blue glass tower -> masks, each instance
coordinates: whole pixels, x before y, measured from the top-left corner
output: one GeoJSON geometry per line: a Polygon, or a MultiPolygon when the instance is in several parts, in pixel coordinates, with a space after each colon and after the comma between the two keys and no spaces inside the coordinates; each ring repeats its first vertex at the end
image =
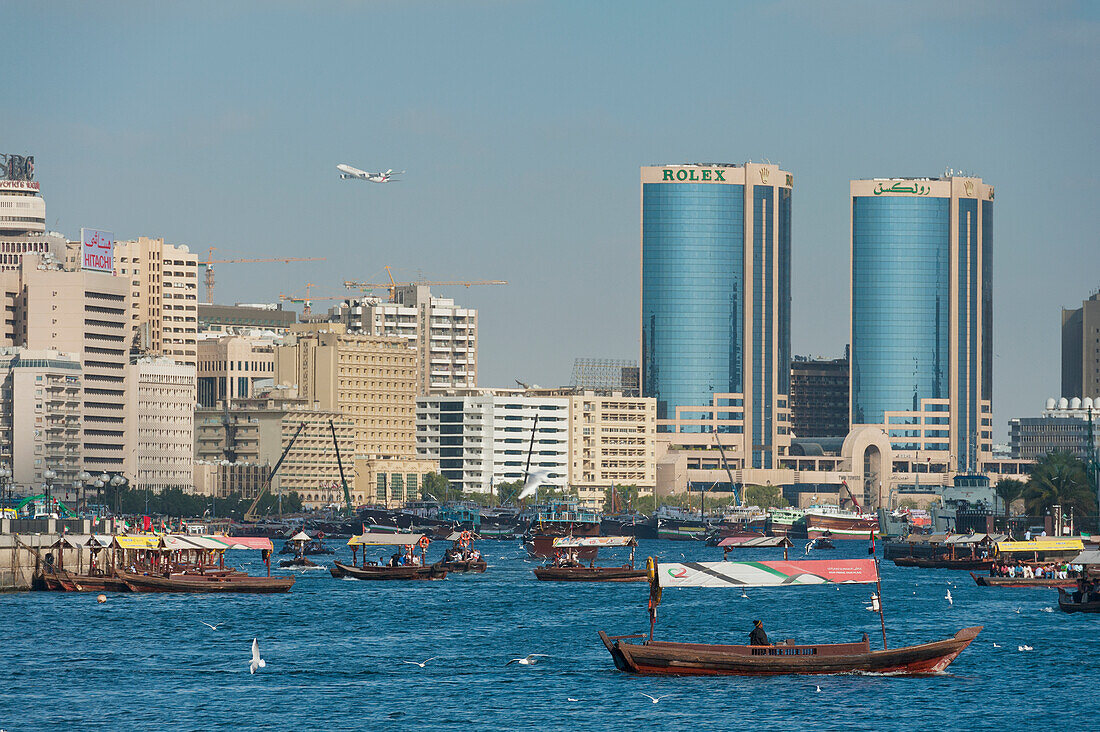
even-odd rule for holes
{"type": "MultiPolygon", "coordinates": [[[[642,281],[641,285],[642,393],[657,398],[658,420],[707,421],[713,416],[712,406],[724,407],[743,424],[716,426],[719,431],[744,433],[746,459],[751,451],[751,467],[774,467],[778,436],[789,434],[786,399],[789,391],[791,176],[770,166],[688,165],[642,168],[642,281]],[[715,405],[714,394],[735,395],[715,405]]],[[[658,425],[661,431],[710,432],[710,425],[704,424],[658,425]]]]}
{"type": "Polygon", "coordinates": [[[852,180],[851,423],[876,424],[886,429],[895,449],[947,452],[953,469],[970,470],[979,468],[981,454],[992,449],[992,189],[978,179],[956,177],[941,179],[852,180]]]}

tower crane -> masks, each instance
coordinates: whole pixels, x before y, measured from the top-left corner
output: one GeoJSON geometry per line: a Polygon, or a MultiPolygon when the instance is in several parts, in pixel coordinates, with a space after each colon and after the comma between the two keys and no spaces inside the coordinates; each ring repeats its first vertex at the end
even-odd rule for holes
{"type": "Polygon", "coordinates": [[[217,264],[238,263],[254,263],[277,262],[285,263],[311,261],[324,261],[325,257],[287,258],[249,258],[227,259],[214,259],[212,254],[216,251],[216,247],[209,247],[207,261],[199,261],[198,265],[205,268],[204,280],[206,293],[206,303],[213,303],[215,279],[213,265],[217,264]]]}
{"type": "Polygon", "coordinates": [[[349,289],[357,289],[364,293],[378,289],[388,289],[390,302],[394,302],[396,298],[396,288],[404,286],[423,285],[454,286],[458,285],[466,287],[478,285],[505,285],[509,282],[502,280],[450,281],[436,281],[420,280],[412,282],[395,282],[389,266],[385,266],[390,281],[386,283],[370,283],[354,281],[345,281],[343,285],[349,289]]]}
{"type": "Polygon", "coordinates": [[[302,316],[308,316],[311,312],[311,302],[317,300],[345,300],[350,298],[346,295],[336,296],[327,296],[313,297],[311,293],[312,288],[316,286],[312,283],[305,284],[306,293],[306,297],[289,296],[282,293],[279,298],[282,301],[286,301],[303,304],[302,316]]]}

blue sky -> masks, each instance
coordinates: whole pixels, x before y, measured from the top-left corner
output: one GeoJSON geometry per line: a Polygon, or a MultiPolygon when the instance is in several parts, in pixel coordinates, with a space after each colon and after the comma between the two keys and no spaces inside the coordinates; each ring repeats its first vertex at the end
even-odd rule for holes
{"type": "Polygon", "coordinates": [[[120,238],[149,235],[227,256],[326,256],[322,263],[223,266],[218,273],[218,301],[267,301],[315,282],[314,294],[340,294],[344,278],[377,279],[388,264],[400,279],[508,279],[511,285],[441,292],[481,310],[481,383],[508,386],[514,378],[546,385],[568,382],[574,356],[638,358],[639,165],[667,162],[771,160],[795,174],[793,226],[793,352],[838,356],[848,338],[848,180],[859,177],[940,174],[949,167],[975,173],[995,186],[995,421],[999,438],[1009,417],[1037,413],[1060,388],[1060,306],[1076,306],[1100,285],[1097,119],[1100,12],[1087,3],[941,2],[905,3],[857,2],[658,3],[636,2],[4,3],[0,18],[10,40],[1,81],[0,152],[34,153],[51,227],[74,236],[82,225],[111,229],[120,238]],[[383,186],[339,181],[334,167],[339,161],[370,169],[407,169],[404,182],[383,186]]]}

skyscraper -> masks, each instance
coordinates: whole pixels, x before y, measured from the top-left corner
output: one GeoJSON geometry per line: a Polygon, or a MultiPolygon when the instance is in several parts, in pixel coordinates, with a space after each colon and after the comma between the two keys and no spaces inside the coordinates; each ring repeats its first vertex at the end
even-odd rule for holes
{"type": "Polygon", "coordinates": [[[895,449],[945,452],[952,470],[975,470],[992,447],[992,238],[994,189],[979,178],[952,176],[941,178],[905,178],[854,180],[850,182],[852,235],[851,248],[851,423],[883,425],[895,449]]]}
{"type": "Polygon", "coordinates": [[[792,175],[772,165],[744,164],[671,165],[641,168],[641,330],[642,394],[656,398],[659,432],[742,434],[741,440],[728,440],[739,463],[754,468],[774,468],[789,439],[787,403],[790,374],[790,236],[792,175]]]}
{"type": "Polygon", "coordinates": [[[1062,380],[1061,395],[1068,398],[1100,397],[1100,292],[1096,292],[1084,301],[1079,309],[1062,309],[1062,380]]]}

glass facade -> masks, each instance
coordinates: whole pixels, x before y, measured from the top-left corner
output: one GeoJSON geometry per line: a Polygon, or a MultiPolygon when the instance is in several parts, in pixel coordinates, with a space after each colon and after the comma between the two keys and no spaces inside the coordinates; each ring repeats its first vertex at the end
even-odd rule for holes
{"type": "Polygon", "coordinates": [[[774,405],[772,400],[775,336],[773,324],[774,310],[771,304],[774,300],[774,246],[775,242],[774,209],[774,188],[767,186],[753,186],[753,330],[752,347],[753,391],[751,420],[753,437],[752,468],[771,468],[771,436],[773,432],[774,405]]]}
{"type": "Polygon", "coordinates": [[[856,424],[883,424],[885,411],[917,410],[923,398],[947,398],[949,390],[950,342],[950,198],[896,196],[884,197],[857,196],[853,198],[852,287],[852,351],[851,356],[852,422],[856,424]]]}
{"type": "Polygon", "coordinates": [[[744,195],[744,186],[735,184],[643,183],[642,248],[642,394],[656,398],[658,419],[674,419],[676,407],[712,404],[714,392],[743,392],[744,195]]]}
{"type": "Polygon", "coordinates": [[[957,394],[957,435],[954,453],[959,457],[958,462],[959,467],[976,468],[978,404],[978,367],[980,356],[978,341],[979,292],[978,283],[978,233],[977,200],[963,198],[958,201],[958,256],[957,273],[959,321],[958,325],[957,394]]]}

